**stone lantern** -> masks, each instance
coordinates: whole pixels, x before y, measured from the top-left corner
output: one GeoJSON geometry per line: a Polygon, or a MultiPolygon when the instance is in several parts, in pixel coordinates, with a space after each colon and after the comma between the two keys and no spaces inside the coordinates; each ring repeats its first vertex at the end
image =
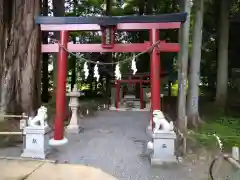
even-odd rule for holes
{"type": "Polygon", "coordinates": [[[70,107],[72,114],[71,112],[71,117],[70,122],[66,129],[67,132],[69,133],[76,134],[80,133],[81,128],[80,123],[80,118],[78,110],[80,106],[80,104],[78,99],[82,94],[82,93],[78,91],[76,84],[75,84],[73,89],[72,92],[68,93],[67,96],[70,97],[69,107],[70,107]]]}

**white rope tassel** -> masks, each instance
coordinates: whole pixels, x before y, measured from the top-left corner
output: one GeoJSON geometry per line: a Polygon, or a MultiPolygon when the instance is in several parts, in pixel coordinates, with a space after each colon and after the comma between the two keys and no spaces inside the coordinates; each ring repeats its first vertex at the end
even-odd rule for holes
{"type": "Polygon", "coordinates": [[[89,71],[87,62],[85,62],[84,65],[84,70],[83,68],[85,79],[86,80],[87,79],[89,75],[89,71]]]}
{"type": "Polygon", "coordinates": [[[220,151],[224,150],[223,149],[223,144],[220,138],[220,137],[215,134],[212,135],[216,138],[216,139],[219,146],[220,151]]]}
{"type": "Polygon", "coordinates": [[[136,62],[136,57],[134,55],[134,58],[132,60],[131,68],[133,72],[133,75],[135,75],[137,71],[136,62]]]}
{"type": "Polygon", "coordinates": [[[115,76],[117,80],[120,80],[122,75],[121,74],[120,67],[119,63],[118,63],[115,68],[115,76]]]}
{"type": "Polygon", "coordinates": [[[94,77],[95,77],[97,82],[98,82],[100,78],[98,66],[99,61],[97,61],[97,63],[94,68],[94,77]]]}

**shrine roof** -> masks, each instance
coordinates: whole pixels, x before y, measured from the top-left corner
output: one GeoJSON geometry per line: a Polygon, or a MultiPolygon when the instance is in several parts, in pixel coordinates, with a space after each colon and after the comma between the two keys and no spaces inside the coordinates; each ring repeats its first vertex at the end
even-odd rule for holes
{"type": "Polygon", "coordinates": [[[39,16],[35,18],[36,24],[95,24],[107,26],[120,24],[121,23],[155,23],[180,22],[184,23],[187,17],[187,13],[169,13],[167,14],[153,15],[133,16],[104,16],[98,17],[94,16],[76,17],[55,17],[43,16],[39,16]]]}

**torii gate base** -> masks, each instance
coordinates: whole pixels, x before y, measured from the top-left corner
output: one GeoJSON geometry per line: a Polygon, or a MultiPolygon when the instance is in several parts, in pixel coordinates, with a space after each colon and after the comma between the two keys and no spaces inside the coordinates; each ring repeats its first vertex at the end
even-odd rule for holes
{"type": "Polygon", "coordinates": [[[58,43],[52,44],[43,44],[41,49],[43,53],[47,53],[58,52],[58,71],[56,95],[56,112],[54,128],[54,136],[49,143],[52,145],[62,145],[67,143],[67,140],[64,136],[64,120],[66,109],[66,85],[68,52],[143,52],[148,50],[154,44],[159,43],[158,46],[153,48],[150,54],[151,60],[150,74],[151,90],[151,110],[160,110],[160,52],[179,52],[179,43],[167,43],[164,41],[159,42],[159,29],[179,29],[181,22],[185,22],[187,14],[185,13],[176,13],[174,14],[168,14],[153,16],[145,16],[103,17],[36,17],[36,23],[41,25],[41,31],[60,31],[60,46],[58,43]],[[115,44],[115,38],[114,34],[115,30],[121,31],[125,30],[149,30],[150,36],[150,41],[142,43],[115,44]],[[68,43],[69,39],[69,31],[99,31],[103,30],[103,35],[102,44],[76,44],[68,43]],[[106,29],[110,30],[110,42],[106,42],[106,29]]]}

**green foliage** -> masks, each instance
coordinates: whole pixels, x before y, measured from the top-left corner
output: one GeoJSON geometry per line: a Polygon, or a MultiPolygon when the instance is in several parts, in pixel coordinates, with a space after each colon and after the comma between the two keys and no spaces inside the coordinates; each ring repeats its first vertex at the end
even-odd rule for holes
{"type": "MultiPolygon", "coordinates": [[[[219,12],[219,0],[210,0],[205,2],[204,22],[203,29],[202,62],[201,60],[201,76],[200,80],[204,87],[204,95],[211,94],[205,91],[205,89],[214,93],[216,81],[217,57],[217,40],[219,12]]],[[[120,0],[112,0],[111,15],[115,16],[134,15],[159,14],[166,13],[179,12],[179,6],[178,1],[166,0],[157,1],[153,0],[124,0],[124,2],[120,0]]],[[[96,16],[104,15],[106,10],[106,0],[92,0],[76,1],[79,3],[75,5],[72,0],[67,0],[66,16],[96,16]]],[[[161,53],[161,68],[167,71],[170,75],[169,79],[174,82],[177,78],[177,62],[172,61],[177,58],[177,53],[161,53]]],[[[71,32],[71,39],[79,39],[80,43],[101,43],[101,35],[97,32],[86,32],[71,32]]],[[[126,34],[118,33],[117,40],[120,44],[124,41],[131,42],[143,42],[149,39],[148,32],[127,32],[126,34]]],[[[82,80],[83,74],[82,72],[83,64],[79,59],[76,60],[77,78],[78,87],[86,87],[91,88],[94,80],[92,71],[94,67],[89,65],[90,73],[88,80],[82,80]]],[[[161,39],[170,42],[178,42],[178,31],[172,30],[162,30],[160,34],[161,39]]],[[[144,54],[137,63],[138,72],[149,72],[149,56],[144,54]]],[[[113,53],[113,61],[120,61],[133,56],[130,53],[113,53]]],[[[104,56],[97,53],[84,53],[84,58],[96,61],[100,56],[104,57],[100,61],[107,61],[104,56]]],[[[71,70],[74,66],[73,56],[70,56],[69,65],[68,83],[71,83],[71,70]]],[[[131,72],[130,66],[130,62],[121,64],[121,69],[122,73],[131,72]]],[[[233,1],[231,9],[232,14],[239,11],[239,1],[233,1]]],[[[177,88],[176,82],[172,87],[172,95],[177,95],[178,86],[177,88]]],[[[191,28],[193,25],[193,21],[195,14],[195,7],[193,7],[191,13],[191,28]]],[[[237,38],[230,38],[234,46],[237,46],[237,38]]],[[[109,73],[111,68],[111,76],[113,73],[114,66],[109,68],[107,70],[109,73]]],[[[237,37],[237,31],[231,32],[229,33],[235,35],[230,37],[237,37]]],[[[238,65],[236,59],[233,64],[231,59],[230,61],[230,65],[238,65]]],[[[234,57],[230,51],[229,57],[238,58],[236,54],[234,57]]],[[[189,49],[192,49],[191,40],[189,44],[189,49]]],[[[200,94],[203,94],[202,88],[200,94]]],[[[104,69],[104,67],[100,67],[100,69],[104,69]]],[[[106,74],[102,76],[105,78],[106,74]]]]}
{"type": "Polygon", "coordinates": [[[215,115],[213,115],[207,118],[206,119],[204,124],[200,126],[199,131],[193,136],[203,145],[209,147],[216,147],[217,142],[215,137],[212,135],[215,134],[220,137],[221,140],[223,144],[223,147],[224,151],[229,151],[234,146],[240,146],[240,118],[237,118],[229,116],[225,116],[222,114],[224,114],[223,110],[217,109],[214,110],[216,111],[211,113],[215,115]]]}

